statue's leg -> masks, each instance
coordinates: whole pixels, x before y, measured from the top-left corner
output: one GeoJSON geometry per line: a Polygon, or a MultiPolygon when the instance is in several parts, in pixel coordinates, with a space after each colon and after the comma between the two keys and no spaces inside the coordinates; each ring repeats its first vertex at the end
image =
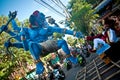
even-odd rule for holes
{"type": "Polygon", "coordinates": [[[30,52],[34,59],[36,64],[36,74],[42,74],[44,70],[43,64],[40,59],[40,55],[42,51],[42,48],[40,44],[31,42],[29,44],[29,48],[30,52]]]}
{"type": "Polygon", "coordinates": [[[70,51],[67,44],[65,40],[58,40],[57,44],[60,49],[61,47],[66,54],[67,58],[67,59],[71,61],[72,63],[77,64],[78,63],[78,59],[70,55],[70,51]]]}
{"type": "Polygon", "coordinates": [[[68,55],[70,54],[70,51],[67,44],[65,40],[58,40],[57,44],[59,48],[62,48],[64,52],[68,55]]]}

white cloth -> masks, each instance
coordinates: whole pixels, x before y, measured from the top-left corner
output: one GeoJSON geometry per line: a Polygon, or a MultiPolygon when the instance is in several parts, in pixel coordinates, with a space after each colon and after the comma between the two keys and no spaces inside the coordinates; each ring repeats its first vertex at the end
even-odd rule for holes
{"type": "Polygon", "coordinates": [[[100,46],[97,46],[101,44],[106,44],[106,42],[99,38],[95,38],[93,42],[94,42],[94,49],[96,49],[100,46]]]}
{"type": "Polygon", "coordinates": [[[112,42],[117,42],[118,40],[117,36],[114,30],[110,29],[108,31],[109,33],[108,37],[111,43],[112,42]]]}
{"type": "Polygon", "coordinates": [[[110,48],[110,45],[106,43],[106,42],[99,38],[95,38],[94,41],[94,49],[96,49],[96,53],[99,55],[101,54],[110,48]]]}

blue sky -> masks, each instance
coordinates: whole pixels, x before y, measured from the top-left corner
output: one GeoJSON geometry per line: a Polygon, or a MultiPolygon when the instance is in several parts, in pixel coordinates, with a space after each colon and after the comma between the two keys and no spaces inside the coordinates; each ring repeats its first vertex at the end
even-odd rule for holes
{"type": "MultiPolygon", "coordinates": [[[[18,17],[19,21],[22,21],[29,18],[29,16],[34,12],[32,11],[38,10],[42,12],[47,16],[51,16],[52,17],[57,21],[55,22],[65,19],[65,17],[58,15],[60,14],[55,14],[55,12],[49,9],[48,9],[34,1],[35,0],[0,0],[0,15],[5,15],[6,17],[9,13],[9,11],[15,11],[16,9],[17,13],[17,19],[18,17]]],[[[68,0],[60,0],[66,5],[68,0]]],[[[62,12],[64,11],[60,11],[58,8],[57,11],[58,9],[61,13],[62,12]]],[[[50,1],[48,0],[42,0],[45,1],[50,1]]],[[[56,7],[55,5],[54,7],[56,7]]]]}

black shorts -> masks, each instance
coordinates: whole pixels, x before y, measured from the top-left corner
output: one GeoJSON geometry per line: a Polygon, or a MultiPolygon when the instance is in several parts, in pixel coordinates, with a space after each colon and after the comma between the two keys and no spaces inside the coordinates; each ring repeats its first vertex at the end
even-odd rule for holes
{"type": "Polygon", "coordinates": [[[59,49],[57,45],[57,40],[48,40],[39,44],[42,46],[42,55],[40,56],[44,56],[50,53],[55,52],[59,49]]]}

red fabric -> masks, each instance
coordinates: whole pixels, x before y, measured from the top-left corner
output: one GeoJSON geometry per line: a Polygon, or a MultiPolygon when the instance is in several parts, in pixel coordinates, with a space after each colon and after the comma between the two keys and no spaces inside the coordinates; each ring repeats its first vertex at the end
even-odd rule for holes
{"type": "Polygon", "coordinates": [[[87,40],[92,41],[96,38],[100,38],[104,35],[100,34],[95,35],[97,36],[87,36],[87,40]]]}
{"type": "Polygon", "coordinates": [[[107,31],[106,30],[105,34],[100,38],[106,42],[106,40],[108,37],[107,31]]]}
{"type": "Polygon", "coordinates": [[[106,43],[106,38],[108,38],[107,31],[106,31],[104,35],[102,34],[98,34],[95,36],[87,36],[87,40],[92,41],[96,38],[99,38],[105,41],[106,43]]]}

